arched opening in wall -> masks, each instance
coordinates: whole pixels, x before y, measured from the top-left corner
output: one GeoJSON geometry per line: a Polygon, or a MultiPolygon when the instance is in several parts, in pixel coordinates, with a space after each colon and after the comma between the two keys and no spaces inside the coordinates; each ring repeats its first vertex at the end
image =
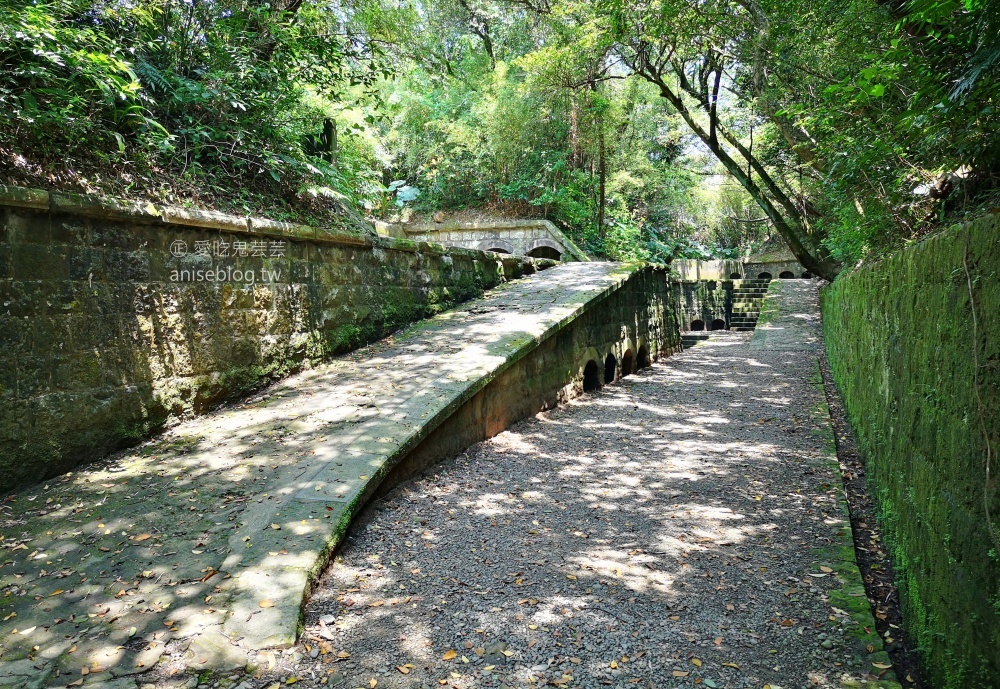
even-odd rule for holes
{"type": "Polygon", "coordinates": [[[635,369],[635,364],[633,352],[632,352],[631,348],[624,353],[621,365],[621,375],[624,377],[632,374],[635,369]]]}
{"type": "Polygon", "coordinates": [[[730,279],[742,279],[742,275],[739,273],[732,273],[729,275],[730,279]]]}
{"type": "Polygon", "coordinates": [[[761,280],[770,280],[772,279],[772,275],[768,272],[763,272],[758,274],[757,278],[761,280]]]}
{"type": "Polygon", "coordinates": [[[556,260],[561,260],[562,254],[554,248],[546,246],[539,246],[527,252],[527,256],[535,258],[551,259],[556,260]]]}
{"type": "Polygon", "coordinates": [[[614,382],[617,369],[617,361],[614,355],[609,353],[606,358],[604,369],[604,383],[609,384],[614,382]]]}
{"type": "Polygon", "coordinates": [[[779,275],[780,280],[781,279],[794,279],[794,273],[790,271],[782,271],[779,275]]]}
{"type": "Polygon", "coordinates": [[[810,279],[814,276],[809,272],[807,271],[802,274],[802,278],[805,279],[810,279]]]}
{"type": "Polygon", "coordinates": [[[505,249],[501,248],[493,247],[495,248],[490,248],[485,251],[503,254],[510,254],[510,252],[505,249]]]}
{"type": "Polygon", "coordinates": [[[645,345],[639,347],[637,354],[636,371],[650,366],[650,360],[648,350],[645,345]]]}
{"type": "Polygon", "coordinates": [[[586,365],[584,370],[583,385],[584,392],[592,392],[600,389],[600,370],[596,361],[590,360],[586,365]]]}
{"type": "Polygon", "coordinates": [[[726,330],[726,324],[725,320],[720,319],[716,319],[711,322],[710,328],[712,331],[721,330],[726,330]]]}
{"type": "Polygon", "coordinates": [[[705,322],[701,320],[695,320],[691,322],[690,330],[695,331],[705,331],[705,322]]]}

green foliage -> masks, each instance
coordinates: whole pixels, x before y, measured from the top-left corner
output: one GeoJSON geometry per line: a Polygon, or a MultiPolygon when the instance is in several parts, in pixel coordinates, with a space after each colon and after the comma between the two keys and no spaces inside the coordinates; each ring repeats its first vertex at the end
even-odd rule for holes
{"type": "Polygon", "coordinates": [[[212,3],[142,0],[130,3],[93,3],[80,0],[13,0],[0,7],[0,108],[5,120],[0,128],[0,160],[23,175],[46,166],[74,186],[102,186],[102,179],[119,174],[118,184],[157,194],[159,185],[201,187],[228,206],[247,205],[253,194],[293,199],[306,187],[330,188],[349,198],[354,192],[343,183],[354,181],[309,156],[301,145],[306,135],[321,129],[326,105],[350,92],[351,83],[370,84],[376,76],[364,51],[352,42],[344,20],[317,2],[248,4],[237,0],[212,3]]]}
{"type": "Polygon", "coordinates": [[[136,0],[126,3],[73,0],[9,0],[0,9],[0,181],[109,191],[315,221],[356,222],[355,206],[380,219],[405,211],[452,211],[551,218],[593,254],[619,259],[746,255],[778,230],[848,264],[923,237],[942,222],[995,204],[1000,171],[997,101],[1000,55],[1000,0],[914,0],[910,2],[742,0],[526,0],[418,0],[414,3],[360,0],[339,4],[310,0],[191,2],[184,0],[136,0]],[[711,146],[712,115],[699,100],[719,75],[716,123],[729,164],[711,146]],[[313,150],[325,120],[335,125],[336,151],[313,150]]]}

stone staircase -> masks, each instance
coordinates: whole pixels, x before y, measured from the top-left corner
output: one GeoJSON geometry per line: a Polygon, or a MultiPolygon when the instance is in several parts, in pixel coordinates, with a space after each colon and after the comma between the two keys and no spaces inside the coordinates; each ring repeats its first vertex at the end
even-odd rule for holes
{"type": "Polygon", "coordinates": [[[763,301],[768,289],[769,279],[745,279],[734,281],[732,312],[730,319],[730,331],[754,331],[763,301]]]}

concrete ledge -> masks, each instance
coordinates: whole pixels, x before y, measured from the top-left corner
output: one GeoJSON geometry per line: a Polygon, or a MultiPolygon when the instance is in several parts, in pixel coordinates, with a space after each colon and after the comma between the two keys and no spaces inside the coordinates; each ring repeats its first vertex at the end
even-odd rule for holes
{"type": "MultiPolygon", "coordinates": [[[[0,207],[20,208],[61,213],[114,221],[133,221],[139,223],[162,223],[187,227],[194,227],[262,236],[277,237],[355,247],[376,247],[409,253],[425,253],[433,255],[449,255],[485,259],[488,254],[478,250],[448,247],[437,242],[416,242],[406,239],[352,233],[256,217],[239,216],[215,211],[166,206],[88,195],[0,185],[0,207]]],[[[518,257],[521,262],[533,262],[537,270],[556,264],[528,257],[518,257]]],[[[547,221],[534,221],[548,224],[556,233],[560,232],[547,221]]]]}
{"type": "Polygon", "coordinates": [[[214,211],[196,210],[174,207],[162,207],[162,220],[167,223],[228,231],[245,232],[250,231],[249,218],[231,215],[214,211]]]}
{"type": "Polygon", "coordinates": [[[190,651],[189,667],[240,665],[244,650],[294,644],[304,598],[365,501],[405,476],[467,444],[501,431],[512,421],[581,393],[586,363],[611,355],[648,361],[678,348],[666,272],[636,264],[572,263],[526,280],[510,282],[481,298],[395,335],[392,342],[293,377],[249,402],[191,420],[106,466],[91,467],[8,499],[8,508],[24,518],[31,548],[8,544],[8,577],[38,563],[28,561],[82,546],[88,554],[75,569],[87,581],[68,586],[46,580],[33,584],[32,591],[58,605],[65,627],[53,626],[52,617],[32,596],[12,596],[7,607],[18,615],[0,623],[0,633],[7,642],[5,660],[25,659],[35,647],[50,649],[41,669],[67,672],[97,662],[116,677],[156,663],[162,643],[140,658],[127,641],[164,633],[190,651]],[[87,631],[71,655],[65,636],[84,623],[87,631]],[[73,505],[101,503],[99,513],[75,513],[73,505]],[[105,617],[87,617],[98,605],[115,611],[105,617]]]}
{"type": "Polygon", "coordinates": [[[49,192],[42,190],[30,189],[12,186],[0,185],[0,205],[11,207],[45,210],[49,209],[49,192]]]}
{"type": "Polygon", "coordinates": [[[125,220],[149,223],[159,221],[161,210],[152,204],[145,204],[108,198],[102,198],[86,195],[58,192],[50,192],[51,208],[53,212],[76,214],[94,218],[113,220],[125,220]]]}
{"type": "Polygon", "coordinates": [[[316,228],[305,225],[272,220],[266,218],[250,217],[248,220],[249,231],[256,234],[261,234],[282,237],[290,237],[302,239],[315,239],[317,234],[316,228]]]}

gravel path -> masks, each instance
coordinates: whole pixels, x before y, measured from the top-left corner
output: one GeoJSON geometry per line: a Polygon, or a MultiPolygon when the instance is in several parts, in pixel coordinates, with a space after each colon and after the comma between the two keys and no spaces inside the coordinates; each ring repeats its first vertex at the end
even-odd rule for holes
{"type": "Polygon", "coordinates": [[[308,605],[302,642],[293,652],[260,655],[258,680],[348,687],[520,687],[548,685],[579,687],[839,687],[845,675],[862,680],[869,668],[850,632],[857,623],[829,600],[829,591],[841,585],[824,564],[844,519],[838,504],[842,483],[830,456],[828,419],[824,417],[814,351],[749,351],[749,333],[715,333],[713,339],[584,398],[521,423],[435,468],[436,473],[404,485],[364,513],[308,605]]]}

